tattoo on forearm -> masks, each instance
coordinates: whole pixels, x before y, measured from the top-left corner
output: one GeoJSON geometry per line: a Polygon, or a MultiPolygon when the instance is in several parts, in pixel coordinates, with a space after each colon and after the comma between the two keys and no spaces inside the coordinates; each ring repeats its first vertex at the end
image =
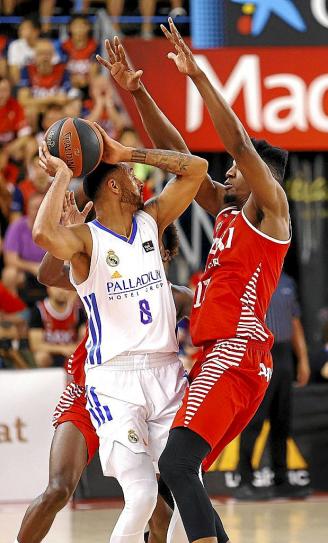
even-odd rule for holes
{"type": "Polygon", "coordinates": [[[154,150],[147,150],[137,149],[132,152],[131,161],[145,164],[152,165],[158,168],[169,171],[176,174],[181,174],[186,172],[193,159],[192,155],[188,155],[174,151],[154,150]]]}

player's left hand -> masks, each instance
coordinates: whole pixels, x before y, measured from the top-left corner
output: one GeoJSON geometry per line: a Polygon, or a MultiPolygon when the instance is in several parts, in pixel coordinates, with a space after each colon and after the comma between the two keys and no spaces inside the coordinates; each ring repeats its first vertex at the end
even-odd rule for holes
{"type": "Polygon", "coordinates": [[[91,201],[87,203],[82,211],[80,212],[77,206],[74,193],[73,191],[67,191],[64,198],[62,215],[61,216],[61,224],[64,226],[70,226],[82,224],[84,223],[86,219],[88,214],[94,205],[91,201]]]}
{"type": "Polygon", "coordinates": [[[52,156],[49,151],[47,145],[44,140],[39,148],[39,164],[50,176],[54,177],[59,169],[67,170],[67,173],[73,178],[73,173],[71,169],[67,165],[64,161],[59,158],[52,156]]]}
{"type": "Polygon", "coordinates": [[[176,50],[176,53],[171,52],[168,54],[168,58],[174,61],[177,67],[180,72],[191,77],[198,75],[201,71],[197,64],[193,54],[190,49],[185,42],[178,31],[171,18],[167,19],[169,20],[170,31],[163,25],[161,25],[161,29],[168,40],[169,40],[176,50]]]}

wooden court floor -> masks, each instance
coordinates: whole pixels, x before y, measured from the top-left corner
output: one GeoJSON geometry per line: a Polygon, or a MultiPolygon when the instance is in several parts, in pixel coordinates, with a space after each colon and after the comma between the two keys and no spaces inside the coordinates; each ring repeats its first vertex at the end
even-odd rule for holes
{"type": "MultiPolygon", "coordinates": [[[[215,506],[221,516],[232,543],[328,543],[328,496],[325,497],[312,497],[304,501],[278,501],[262,503],[243,503],[214,501],[215,506]]],[[[120,508],[106,505],[106,508],[89,508],[74,510],[68,507],[59,514],[48,536],[43,542],[48,543],[108,543],[111,530],[120,512],[120,508]]],[[[0,543],[13,543],[17,534],[17,529],[27,506],[17,505],[0,505],[0,543]]]]}

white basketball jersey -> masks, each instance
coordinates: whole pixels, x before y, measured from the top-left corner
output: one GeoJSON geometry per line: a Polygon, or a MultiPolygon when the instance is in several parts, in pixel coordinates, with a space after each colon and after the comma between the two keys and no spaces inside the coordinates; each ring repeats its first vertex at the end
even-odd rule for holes
{"type": "Polygon", "coordinates": [[[171,353],[179,351],[175,332],[176,324],[176,313],[172,292],[166,277],[159,249],[157,224],[151,216],[143,211],[139,211],[133,216],[132,229],[129,239],[117,234],[104,226],[96,220],[88,223],[92,235],[93,245],[89,275],[86,281],[77,285],[71,275],[71,279],[84,305],[89,320],[89,336],[86,346],[88,355],[86,369],[96,367],[123,353],[171,353]]]}

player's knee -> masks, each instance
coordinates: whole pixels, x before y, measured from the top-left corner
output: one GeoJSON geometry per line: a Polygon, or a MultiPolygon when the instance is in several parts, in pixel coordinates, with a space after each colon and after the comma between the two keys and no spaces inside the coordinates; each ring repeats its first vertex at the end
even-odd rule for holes
{"type": "Polygon", "coordinates": [[[185,475],[186,467],[179,460],[170,446],[167,446],[164,450],[159,460],[159,468],[161,476],[170,489],[180,485],[185,479],[185,475]]]}
{"type": "Polygon", "coordinates": [[[134,510],[137,503],[138,513],[148,520],[152,514],[156,506],[158,489],[156,481],[146,480],[140,480],[135,482],[130,485],[128,491],[124,493],[126,505],[132,505],[134,510]]]}
{"type": "Polygon", "coordinates": [[[50,482],[43,496],[43,502],[51,509],[60,509],[64,507],[68,502],[74,490],[74,489],[70,482],[58,480],[55,480],[50,482]]]}

